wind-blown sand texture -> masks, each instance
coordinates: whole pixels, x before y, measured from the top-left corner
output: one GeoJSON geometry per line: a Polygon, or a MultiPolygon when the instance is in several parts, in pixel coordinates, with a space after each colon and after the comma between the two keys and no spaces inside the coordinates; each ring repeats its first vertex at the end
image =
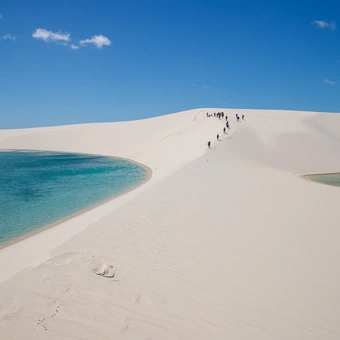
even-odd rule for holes
{"type": "Polygon", "coordinates": [[[0,339],[7,339],[300,339],[340,339],[340,289],[339,249],[340,229],[340,189],[306,180],[300,175],[308,173],[340,172],[340,115],[304,112],[213,109],[198,109],[150,119],[119,123],[90,124],[32,129],[0,131],[0,149],[33,149],[90,153],[125,157],[146,165],[154,171],[151,180],[131,192],[32,237],[0,250],[0,339]],[[206,116],[207,111],[211,113],[221,111],[229,116],[231,127],[227,135],[223,134],[224,120],[206,116]],[[237,123],[234,114],[245,115],[245,120],[237,123]],[[208,139],[213,142],[211,149],[206,148],[208,139]],[[222,141],[216,141],[217,132],[222,141]]]}

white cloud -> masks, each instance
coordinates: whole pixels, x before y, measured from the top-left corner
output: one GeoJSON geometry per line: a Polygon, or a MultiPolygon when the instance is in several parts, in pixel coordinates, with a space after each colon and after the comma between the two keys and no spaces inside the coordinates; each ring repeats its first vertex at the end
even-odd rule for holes
{"type": "Polygon", "coordinates": [[[202,88],[206,89],[210,88],[210,87],[206,85],[202,85],[202,88]]]}
{"type": "Polygon", "coordinates": [[[6,40],[12,40],[12,41],[16,40],[16,36],[13,36],[9,34],[7,34],[3,36],[2,35],[1,39],[6,40]]]}
{"type": "Polygon", "coordinates": [[[333,81],[332,81],[328,79],[326,77],[323,81],[328,84],[333,85],[337,84],[333,81]]]}
{"type": "Polygon", "coordinates": [[[50,31],[45,29],[39,28],[33,32],[32,37],[37,39],[41,39],[45,41],[46,42],[65,42],[70,41],[70,35],[69,33],[55,32],[50,31]]]}
{"type": "Polygon", "coordinates": [[[326,20],[316,20],[311,23],[315,25],[318,27],[323,29],[324,28],[330,28],[331,30],[335,30],[336,28],[336,23],[334,21],[330,22],[329,22],[326,20]]]}
{"type": "Polygon", "coordinates": [[[79,45],[73,44],[70,45],[67,43],[71,41],[70,34],[61,32],[61,31],[57,32],[53,32],[42,28],[38,28],[32,33],[32,37],[36,39],[41,39],[47,42],[53,42],[61,44],[65,46],[69,46],[71,49],[76,50],[81,47],[78,45],[84,46],[87,44],[92,44],[96,46],[96,47],[100,49],[104,46],[108,46],[112,43],[108,38],[102,35],[92,36],[91,39],[80,40],[79,45]]]}
{"type": "Polygon", "coordinates": [[[111,41],[106,37],[102,35],[98,35],[96,36],[92,36],[92,38],[90,39],[81,40],[80,43],[80,45],[93,44],[98,48],[100,49],[104,46],[109,46],[111,43],[111,41]]]}

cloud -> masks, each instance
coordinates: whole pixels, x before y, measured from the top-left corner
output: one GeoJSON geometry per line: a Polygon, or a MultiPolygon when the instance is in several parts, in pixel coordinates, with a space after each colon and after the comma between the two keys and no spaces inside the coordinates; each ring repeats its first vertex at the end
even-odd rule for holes
{"type": "Polygon", "coordinates": [[[92,36],[91,39],[80,40],[79,45],[73,44],[69,45],[68,42],[71,42],[70,33],[64,33],[60,31],[54,32],[45,29],[39,28],[32,33],[32,37],[36,39],[41,39],[47,42],[52,42],[61,44],[65,46],[69,46],[71,49],[76,50],[83,46],[87,44],[92,44],[96,46],[96,47],[100,49],[104,46],[108,46],[112,43],[108,38],[102,35],[92,36]]]}
{"type": "Polygon", "coordinates": [[[13,36],[9,34],[7,34],[3,36],[2,35],[1,39],[6,40],[12,40],[12,41],[16,40],[16,36],[13,36]]]}
{"type": "Polygon", "coordinates": [[[333,85],[337,84],[333,81],[332,81],[328,79],[326,77],[323,81],[328,84],[333,85]]]}
{"type": "Polygon", "coordinates": [[[41,39],[45,41],[46,42],[65,42],[70,41],[70,35],[69,33],[55,32],[50,31],[45,29],[39,28],[33,32],[32,37],[37,39],[41,39]]]}
{"type": "Polygon", "coordinates": [[[328,28],[332,30],[335,30],[336,28],[336,22],[332,21],[333,22],[329,22],[326,20],[316,20],[311,23],[313,24],[320,28],[325,29],[323,28],[328,28]]]}
{"type": "Polygon", "coordinates": [[[93,44],[98,48],[100,49],[104,46],[109,46],[111,43],[111,41],[106,37],[102,35],[98,35],[96,36],[92,36],[92,38],[90,39],[81,40],[80,43],[80,45],[93,44]]]}
{"type": "Polygon", "coordinates": [[[210,87],[206,85],[202,85],[201,89],[202,88],[206,89],[210,88],[210,87]]]}

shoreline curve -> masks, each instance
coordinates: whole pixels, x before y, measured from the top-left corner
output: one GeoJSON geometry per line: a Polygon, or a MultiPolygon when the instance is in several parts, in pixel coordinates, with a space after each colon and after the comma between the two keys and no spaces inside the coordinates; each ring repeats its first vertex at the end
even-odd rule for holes
{"type": "Polygon", "coordinates": [[[140,187],[149,181],[152,177],[152,172],[151,168],[139,162],[132,160],[128,158],[97,154],[74,152],[66,152],[49,150],[27,149],[10,149],[2,150],[1,148],[0,152],[10,152],[14,151],[33,152],[47,152],[63,154],[76,154],[81,155],[102,156],[104,157],[121,159],[125,160],[140,166],[145,169],[146,173],[145,179],[141,182],[123,191],[97,203],[79,211],[65,217],[56,221],[43,226],[17,237],[11,240],[0,243],[0,250],[4,249],[8,247],[38,234],[54,227],[60,224],[70,220],[102,205],[109,202],[114,200],[140,187]]]}

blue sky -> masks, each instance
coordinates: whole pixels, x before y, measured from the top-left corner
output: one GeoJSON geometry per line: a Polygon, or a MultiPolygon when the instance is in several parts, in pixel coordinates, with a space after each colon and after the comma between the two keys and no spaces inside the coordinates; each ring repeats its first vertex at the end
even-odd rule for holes
{"type": "Polygon", "coordinates": [[[83,1],[1,0],[0,8],[0,129],[11,128],[138,119],[201,107],[256,108],[340,112],[340,26],[340,1],[325,1],[209,0],[159,0],[83,1]]]}

